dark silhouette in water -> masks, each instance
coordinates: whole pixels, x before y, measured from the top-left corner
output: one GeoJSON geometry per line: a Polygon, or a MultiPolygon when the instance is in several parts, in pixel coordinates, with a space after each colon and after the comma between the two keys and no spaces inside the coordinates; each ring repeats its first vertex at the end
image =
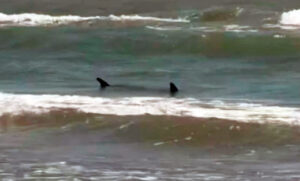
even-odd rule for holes
{"type": "MultiPolygon", "coordinates": [[[[169,91],[171,96],[175,96],[175,94],[179,91],[175,84],[172,82],[170,82],[170,86],[169,91]]],[[[96,78],[98,79],[96,79],[99,83],[101,87],[101,89],[103,89],[109,86],[112,86],[109,84],[104,80],[98,77],[96,78]]],[[[117,86],[119,85],[117,85],[113,86],[116,87],[125,87],[121,85],[117,86]]],[[[133,87],[136,88],[138,87],[133,87]]]]}
{"type": "Polygon", "coordinates": [[[170,82],[170,92],[171,96],[174,96],[178,91],[178,89],[173,82],[170,82]]]}
{"type": "Polygon", "coordinates": [[[100,83],[101,88],[103,89],[109,86],[110,86],[107,82],[100,78],[98,76],[96,80],[100,83]]]}

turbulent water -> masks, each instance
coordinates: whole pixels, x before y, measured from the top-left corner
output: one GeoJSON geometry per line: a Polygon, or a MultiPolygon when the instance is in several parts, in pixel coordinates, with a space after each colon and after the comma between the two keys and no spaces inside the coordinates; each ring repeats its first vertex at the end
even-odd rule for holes
{"type": "Polygon", "coordinates": [[[137,1],[133,0],[104,2],[94,0],[30,1],[1,2],[0,13],[0,145],[0,179],[5,180],[226,180],[299,180],[300,120],[300,60],[300,3],[293,0],[286,2],[255,1],[251,2],[228,0],[204,2],[198,1],[161,1],[151,0],[137,1]],[[101,90],[95,77],[101,77],[113,86],[101,90]],[[169,82],[174,82],[180,91],[174,96],[169,95],[169,82]]]}

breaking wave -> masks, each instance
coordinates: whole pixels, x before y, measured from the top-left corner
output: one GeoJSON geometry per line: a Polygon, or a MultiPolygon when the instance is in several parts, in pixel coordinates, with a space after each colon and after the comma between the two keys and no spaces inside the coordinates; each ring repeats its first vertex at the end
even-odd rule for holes
{"type": "Polygon", "coordinates": [[[134,97],[112,98],[95,97],[71,95],[44,95],[16,94],[0,93],[0,116],[7,114],[17,115],[26,112],[39,113],[43,113],[59,109],[74,109],[81,112],[99,114],[105,114],[125,116],[126,115],[143,115],[148,114],[155,115],[180,116],[185,116],[203,118],[213,118],[233,120],[244,122],[257,122],[261,123],[272,122],[276,122],[292,124],[300,124],[300,112],[299,108],[295,107],[267,106],[269,105],[242,103],[228,103],[220,101],[203,101],[191,98],[174,98],[152,97],[134,97]]]}
{"type": "Polygon", "coordinates": [[[80,22],[87,21],[95,21],[99,20],[110,21],[145,21],[166,22],[183,23],[187,23],[190,21],[189,20],[182,18],[173,19],[171,18],[163,18],[147,16],[133,15],[122,15],[118,16],[114,15],[104,16],[96,16],[84,17],[72,15],[58,16],[54,16],[43,14],[28,13],[18,14],[8,14],[0,13],[0,26],[39,26],[60,25],[80,22]]]}
{"type": "Polygon", "coordinates": [[[280,20],[280,23],[284,25],[289,25],[300,26],[300,9],[296,10],[292,10],[287,12],[282,13],[280,20]]]}

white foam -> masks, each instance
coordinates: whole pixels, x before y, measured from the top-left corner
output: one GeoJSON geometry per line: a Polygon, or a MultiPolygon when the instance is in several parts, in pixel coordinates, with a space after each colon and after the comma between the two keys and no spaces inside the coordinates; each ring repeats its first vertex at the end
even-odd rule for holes
{"type": "Polygon", "coordinates": [[[256,33],[260,31],[256,29],[254,29],[250,26],[245,26],[234,24],[229,24],[231,25],[226,25],[218,27],[210,26],[212,27],[202,26],[196,27],[194,26],[190,27],[186,27],[168,26],[150,26],[148,25],[144,27],[151,30],[162,31],[191,31],[210,32],[222,32],[226,31],[226,32],[245,33],[256,33]]]}
{"type": "Polygon", "coordinates": [[[259,104],[235,103],[227,103],[220,101],[215,101],[205,102],[191,98],[180,99],[174,98],[148,97],[107,98],[83,96],[61,95],[38,95],[14,94],[0,93],[0,116],[6,113],[11,114],[21,114],[25,112],[41,113],[50,111],[56,109],[70,108],[87,113],[125,115],[142,115],[146,114],[157,115],[188,116],[203,118],[214,118],[227,119],[248,122],[252,121],[259,122],[283,122],[293,124],[300,124],[300,112],[299,108],[293,107],[267,106],[259,104]]]}
{"type": "Polygon", "coordinates": [[[3,26],[36,26],[57,25],[66,24],[79,22],[86,21],[96,20],[115,21],[146,21],[169,22],[186,23],[190,22],[186,19],[180,18],[175,19],[169,18],[161,18],[148,16],[132,15],[122,15],[118,16],[114,15],[104,16],[96,16],[84,17],[72,15],[57,16],[53,16],[44,14],[29,13],[17,14],[8,14],[0,13],[0,25],[3,26]]]}
{"type": "Polygon", "coordinates": [[[183,29],[180,27],[166,27],[152,26],[146,26],[145,28],[153,30],[164,31],[178,31],[183,29]]]}
{"type": "Polygon", "coordinates": [[[282,13],[280,20],[280,24],[287,25],[291,25],[300,26],[300,9],[296,10],[292,10],[287,12],[282,13]]]}
{"type": "Polygon", "coordinates": [[[272,36],[275,38],[285,38],[287,36],[279,34],[276,34],[272,36]]]}
{"type": "Polygon", "coordinates": [[[185,23],[189,23],[190,21],[184,18],[170,19],[172,18],[165,18],[151,17],[135,15],[123,15],[119,16],[111,15],[107,17],[103,16],[102,19],[104,19],[116,21],[125,21],[123,20],[132,21],[138,21],[136,20],[145,21],[151,21],[168,22],[172,22],[185,23]]]}
{"type": "Polygon", "coordinates": [[[235,24],[231,24],[229,25],[225,25],[224,27],[226,31],[232,30],[236,30],[236,29],[240,30],[244,29],[248,29],[251,27],[249,26],[243,26],[235,24]]]}
{"type": "Polygon", "coordinates": [[[232,24],[228,25],[224,25],[224,31],[230,32],[241,33],[256,33],[260,31],[256,29],[251,28],[253,27],[247,26],[243,26],[235,24],[232,24]]]}

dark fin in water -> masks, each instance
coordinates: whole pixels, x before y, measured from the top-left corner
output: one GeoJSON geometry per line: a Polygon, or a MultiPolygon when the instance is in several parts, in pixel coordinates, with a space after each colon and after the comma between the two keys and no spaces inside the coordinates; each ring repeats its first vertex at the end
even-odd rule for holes
{"type": "Polygon", "coordinates": [[[104,88],[110,86],[107,82],[102,79],[98,77],[97,78],[96,80],[100,83],[101,88],[104,88]]]}
{"type": "Polygon", "coordinates": [[[178,88],[176,86],[173,82],[170,82],[170,92],[171,96],[173,96],[178,92],[178,88]]]}

